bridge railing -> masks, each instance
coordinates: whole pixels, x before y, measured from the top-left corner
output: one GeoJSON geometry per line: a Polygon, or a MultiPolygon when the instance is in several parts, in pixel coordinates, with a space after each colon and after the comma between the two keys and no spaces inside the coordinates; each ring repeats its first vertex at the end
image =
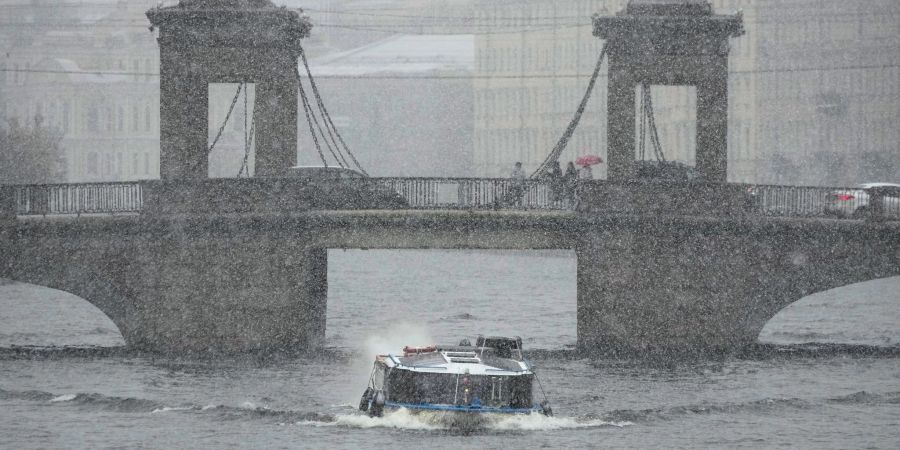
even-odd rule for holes
{"type": "MultiPolygon", "coordinates": [[[[574,210],[597,213],[648,213],[698,215],[746,215],[792,217],[837,217],[900,220],[900,189],[888,187],[868,189],[855,188],[691,183],[615,183],[604,181],[579,182],[576,188],[559,183],[531,180],[464,178],[378,178],[314,181],[280,178],[252,178],[237,180],[208,180],[216,189],[204,188],[209,212],[216,212],[228,205],[240,203],[232,212],[248,212],[269,210],[350,209],[491,209],[574,210]],[[242,188],[230,189],[231,184],[242,188]]],[[[165,182],[177,195],[151,195],[159,181],[6,186],[4,192],[11,192],[16,216],[134,213],[151,210],[158,212],[177,210],[151,207],[189,200],[196,186],[189,183],[165,182]]]]}
{"type": "Polygon", "coordinates": [[[566,200],[565,189],[562,183],[552,183],[534,180],[519,181],[510,179],[486,178],[371,178],[366,181],[381,189],[387,189],[398,194],[411,209],[539,209],[560,210],[569,208],[575,203],[566,200]]]}
{"type": "Polygon", "coordinates": [[[16,187],[15,192],[16,215],[62,215],[102,213],[123,213],[140,212],[143,206],[143,199],[141,186],[139,182],[111,182],[107,183],[59,184],[25,185],[16,187]]]}
{"type": "Polygon", "coordinates": [[[900,220],[900,187],[881,186],[864,189],[859,187],[820,187],[764,185],[747,185],[746,191],[751,202],[751,207],[755,213],[768,216],[807,217],[825,217],[900,220]]]}

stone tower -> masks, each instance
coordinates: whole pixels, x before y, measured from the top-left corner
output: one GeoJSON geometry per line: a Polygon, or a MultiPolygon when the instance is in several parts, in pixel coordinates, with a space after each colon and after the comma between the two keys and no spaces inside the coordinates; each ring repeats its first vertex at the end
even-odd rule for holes
{"type": "Polygon", "coordinates": [[[594,35],[607,41],[608,67],[608,176],[610,180],[625,181],[635,178],[635,122],[636,118],[635,89],[640,83],[671,85],[695,85],[697,94],[697,108],[696,169],[702,179],[712,182],[726,182],[727,173],[727,96],[729,38],[743,34],[743,23],[741,15],[713,15],[710,3],[700,0],[631,0],[623,11],[614,16],[593,16],[594,35]]]}
{"type": "Polygon", "coordinates": [[[311,24],[296,11],[276,6],[269,0],[181,0],[176,6],[152,8],[147,14],[153,28],[159,29],[160,65],[160,175],[163,180],[203,179],[208,177],[208,84],[213,83],[256,83],[256,175],[274,175],[296,164],[297,155],[298,81],[296,73],[300,39],[308,36],[311,24]]]}

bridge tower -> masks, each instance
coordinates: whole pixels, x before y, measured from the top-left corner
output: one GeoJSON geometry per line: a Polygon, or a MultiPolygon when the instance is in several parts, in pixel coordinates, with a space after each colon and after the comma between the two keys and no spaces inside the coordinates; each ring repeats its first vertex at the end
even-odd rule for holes
{"type": "Polygon", "coordinates": [[[728,38],[743,34],[743,23],[741,14],[729,15],[713,15],[711,6],[706,0],[630,0],[625,9],[614,16],[593,16],[594,35],[607,41],[608,73],[607,139],[608,145],[608,179],[621,181],[633,179],[635,170],[636,86],[641,83],[672,85],[695,85],[697,94],[697,107],[696,170],[703,179],[714,182],[725,182],[727,175],[727,64],[729,49],[728,38]]]}
{"type": "Polygon", "coordinates": [[[300,40],[309,35],[311,24],[296,11],[276,6],[269,0],[180,0],[177,5],[151,9],[146,14],[153,28],[159,29],[160,65],[160,175],[163,180],[202,179],[208,178],[208,84],[213,83],[256,83],[256,174],[272,175],[296,164],[297,154],[298,82],[296,71],[300,40]]]}

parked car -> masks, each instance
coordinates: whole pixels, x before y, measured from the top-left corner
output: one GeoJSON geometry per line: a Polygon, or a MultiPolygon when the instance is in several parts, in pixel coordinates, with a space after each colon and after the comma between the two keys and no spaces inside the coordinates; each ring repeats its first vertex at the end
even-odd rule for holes
{"type": "Polygon", "coordinates": [[[348,168],[316,166],[294,166],[286,171],[285,176],[307,180],[321,190],[320,194],[332,207],[365,209],[369,208],[378,209],[405,208],[409,206],[409,202],[397,192],[389,187],[378,183],[360,172],[348,168]]]}
{"type": "Polygon", "coordinates": [[[879,191],[881,195],[882,214],[889,217],[900,217],[900,184],[879,182],[861,184],[851,189],[845,189],[832,191],[828,194],[825,205],[825,213],[840,217],[864,218],[873,212],[873,205],[869,203],[874,191],[879,191]]]}
{"type": "Polygon", "coordinates": [[[323,166],[294,166],[287,170],[287,176],[291,177],[308,179],[315,181],[335,180],[344,179],[364,179],[365,175],[357,171],[347,168],[332,166],[327,167],[323,166]]]}
{"type": "Polygon", "coordinates": [[[686,164],[674,161],[662,161],[640,160],[635,162],[635,178],[643,180],[676,181],[693,181],[699,178],[695,168],[686,164]]]}

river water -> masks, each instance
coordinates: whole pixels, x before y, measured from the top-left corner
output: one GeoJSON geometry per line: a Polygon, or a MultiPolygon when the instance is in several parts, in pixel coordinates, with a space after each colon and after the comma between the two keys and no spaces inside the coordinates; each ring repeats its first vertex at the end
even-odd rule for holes
{"type": "MultiPolygon", "coordinates": [[[[761,355],[715,361],[682,361],[654,362],[578,359],[563,351],[575,345],[575,258],[567,252],[356,251],[329,251],[328,349],[312,358],[282,357],[227,359],[201,361],[100,352],[56,351],[27,357],[11,351],[0,357],[0,448],[462,448],[699,447],[900,448],[900,358],[883,352],[830,352],[818,355],[780,350],[761,355]],[[522,335],[528,348],[543,349],[533,360],[557,416],[518,416],[497,420],[473,431],[448,428],[437,416],[397,413],[377,420],[354,411],[376,352],[397,351],[402,345],[452,341],[480,333],[522,335]]],[[[763,332],[760,340],[776,344],[837,343],[886,348],[900,346],[900,278],[869,282],[809,297],[776,315],[763,332]]],[[[0,346],[74,347],[122,345],[121,337],[112,323],[88,303],[59,291],[0,281],[0,346]]]]}

